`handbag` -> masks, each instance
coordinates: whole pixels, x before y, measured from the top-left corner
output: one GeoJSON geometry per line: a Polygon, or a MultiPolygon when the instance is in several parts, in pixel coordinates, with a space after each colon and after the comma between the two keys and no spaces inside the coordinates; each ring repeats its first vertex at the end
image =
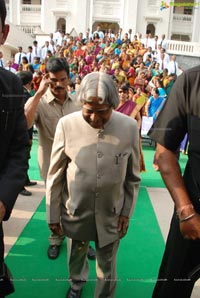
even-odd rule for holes
{"type": "Polygon", "coordinates": [[[3,297],[14,292],[14,286],[12,278],[12,275],[9,269],[5,263],[3,261],[0,275],[0,297],[3,297]]]}

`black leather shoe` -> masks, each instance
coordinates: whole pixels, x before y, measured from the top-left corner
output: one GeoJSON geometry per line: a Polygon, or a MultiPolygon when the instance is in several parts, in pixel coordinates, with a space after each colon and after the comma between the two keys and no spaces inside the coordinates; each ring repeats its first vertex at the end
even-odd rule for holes
{"type": "Polygon", "coordinates": [[[59,256],[60,250],[60,246],[56,245],[50,245],[48,249],[48,255],[49,259],[55,259],[59,256]]]}
{"type": "Polygon", "coordinates": [[[96,258],[96,253],[94,249],[90,246],[89,247],[87,255],[88,259],[93,260],[97,259],[96,258]]]}
{"type": "Polygon", "coordinates": [[[20,195],[27,196],[31,196],[32,194],[32,193],[24,188],[21,192],[20,190],[20,195]]]}
{"type": "Polygon", "coordinates": [[[32,186],[37,185],[37,182],[35,181],[30,181],[30,180],[26,182],[25,186],[32,186]]]}
{"type": "Polygon", "coordinates": [[[80,290],[75,290],[70,287],[67,293],[66,298],[81,298],[81,295],[82,289],[80,290]]]}
{"type": "Polygon", "coordinates": [[[3,298],[12,293],[15,291],[14,286],[12,279],[12,275],[7,265],[4,262],[0,264],[1,265],[0,268],[0,298],[3,298]]]}

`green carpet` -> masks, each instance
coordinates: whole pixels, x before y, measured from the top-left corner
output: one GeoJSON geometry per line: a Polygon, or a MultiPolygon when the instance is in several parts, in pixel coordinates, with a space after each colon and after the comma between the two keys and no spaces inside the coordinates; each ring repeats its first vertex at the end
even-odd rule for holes
{"type": "MultiPolygon", "coordinates": [[[[164,183],[161,178],[159,170],[158,172],[154,171],[153,166],[152,168],[154,153],[155,152],[154,148],[150,147],[144,147],[143,150],[143,152],[145,160],[146,172],[142,173],[141,176],[141,186],[148,187],[165,187],[164,183]]],[[[182,172],[183,172],[187,158],[187,155],[181,154],[180,155],[179,162],[182,172]]]]}
{"type": "Polygon", "coordinates": [[[33,139],[33,142],[31,152],[31,157],[29,161],[29,175],[30,179],[35,180],[42,180],[40,176],[38,168],[37,155],[37,147],[38,141],[35,139],[33,139]]]}
{"type": "MultiPolygon", "coordinates": [[[[145,187],[165,187],[158,172],[154,172],[152,168],[152,163],[154,151],[153,148],[147,147],[144,151],[145,160],[147,171],[142,174],[142,180],[137,203],[134,215],[131,220],[128,234],[121,242],[117,261],[118,283],[115,297],[138,298],[150,298],[153,289],[164,247],[164,242],[147,192],[145,187]]],[[[36,212],[23,231],[15,244],[10,251],[5,261],[12,270],[16,292],[8,297],[15,298],[34,298],[38,297],[47,298],[53,297],[60,298],[65,297],[68,286],[67,278],[68,274],[67,268],[66,241],[61,248],[61,253],[58,259],[54,260],[49,260],[47,256],[48,240],[49,233],[46,221],[45,208],[44,198],[36,212]]],[[[90,274],[89,279],[84,288],[82,298],[92,298],[95,286],[95,262],[90,260],[90,274]]],[[[37,141],[34,141],[30,163],[30,170],[29,172],[31,179],[39,179],[37,164],[37,141]]],[[[183,155],[180,162],[184,164],[186,158],[183,155]]]]}

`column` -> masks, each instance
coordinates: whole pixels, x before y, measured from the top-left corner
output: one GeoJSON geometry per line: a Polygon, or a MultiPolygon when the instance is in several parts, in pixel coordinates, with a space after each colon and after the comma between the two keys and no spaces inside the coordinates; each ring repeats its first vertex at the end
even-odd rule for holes
{"type": "Polygon", "coordinates": [[[16,25],[20,25],[21,21],[21,9],[22,5],[21,0],[10,0],[10,22],[16,25]]]}
{"type": "Polygon", "coordinates": [[[200,11],[200,4],[199,0],[195,0],[193,11],[193,20],[192,37],[191,42],[200,42],[200,34],[199,27],[200,11]]]}

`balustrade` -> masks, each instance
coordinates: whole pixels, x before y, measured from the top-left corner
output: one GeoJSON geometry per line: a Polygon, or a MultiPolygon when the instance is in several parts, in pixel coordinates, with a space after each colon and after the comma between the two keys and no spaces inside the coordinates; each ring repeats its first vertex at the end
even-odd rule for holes
{"type": "Polygon", "coordinates": [[[37,13],[41,13],[41,5],[22,5],[21,7],[22,13],[30,13],[34,14],[37,13]]]}

